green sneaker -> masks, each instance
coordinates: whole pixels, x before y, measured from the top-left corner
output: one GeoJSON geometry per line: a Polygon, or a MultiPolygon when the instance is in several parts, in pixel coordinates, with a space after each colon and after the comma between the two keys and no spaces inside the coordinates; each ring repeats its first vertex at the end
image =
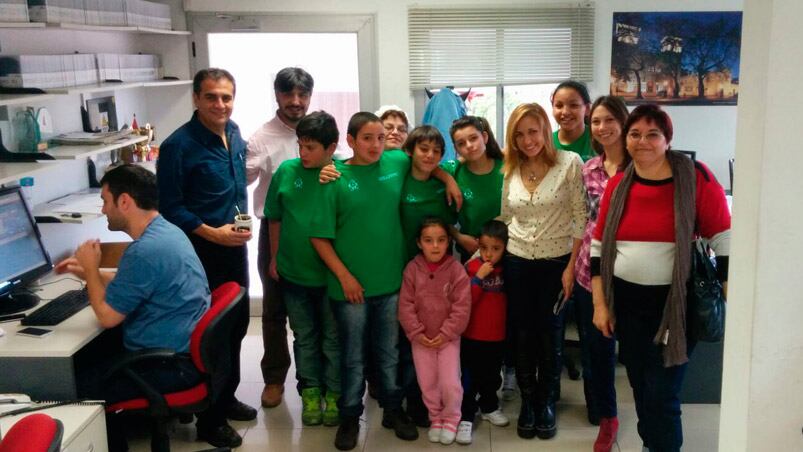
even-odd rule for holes
{"type": "Polygon", "coordinates": [[[325,398],[325,409],[323,413],[323,424],[327,426],[336,426],[340,424],[339,411],[337,406],[337,402],[340,397],[340,394],[332,391],[327,391],[325,398]]]}
{"type": "Polygon", "coordinates": [[[302,423],[307,426],[318,425],[322,424],[321,395],[320,387],[311,387],[309,388],[302,389],[301,395],[302,399],[302,423]]]}

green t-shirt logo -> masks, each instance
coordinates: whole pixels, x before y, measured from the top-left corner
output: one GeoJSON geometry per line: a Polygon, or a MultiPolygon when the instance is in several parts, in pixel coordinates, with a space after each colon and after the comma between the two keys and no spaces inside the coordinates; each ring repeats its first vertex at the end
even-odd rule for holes
{"type": "Polygon", "coordinates": [[[397,172],[393,172],[386,175],[381,176],[377,179],[380,181],[386,181],[399,176],[399,173],[397,172]]]}
{"type": "Polygon", "coordinates": [[[359,189],[359,185],[357,181],[352,179],[347,185],[348,189],[351,191],[358,191],[359,189]]]}
{"type": "Polygon", "coordinates": [[[470,189],[466,189],[463,191],[463,195],[464,199],[469,200],[473,199],[474,198],[474,194],[472,190],[470,189]]]}
{"type": "Polygon", "coordinates": [[[406,197],[405,201],[408,203],[413,203],[417,202],[417,197],[412,194],[407,194],[406,197]]]}
{"type": "Polygon", "coordinates": [[[302,189],[303,187],[303,181],[299,176],[294,182],[294,187],[298,190],[302,189]]]}

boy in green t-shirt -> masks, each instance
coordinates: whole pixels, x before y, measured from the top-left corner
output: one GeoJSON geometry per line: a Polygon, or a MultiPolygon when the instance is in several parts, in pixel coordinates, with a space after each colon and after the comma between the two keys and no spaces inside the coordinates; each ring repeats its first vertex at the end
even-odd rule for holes
{"type": "Polygon", "coordinates": [[[361,112],[354,115],[349,122],[347,141],[355,156],[344,162],[334,162],[341,178],[323,187],[311,233],[312,244],[328,268],[327,285],[341,340],[341,357],[343,368],[342,394],[338,404],[341,420],[334,444],[339,450],[350,450],[356,446],[359,430],[359,417],[364,409],[362,401],[365,389],[364,372],[366,341],[370,341],[380,385],[380,404],[384,407],[383,426],[394,429],[399,438],[412,441],[418,437],[417,429],[401,408],[401,392],[397,383],[398,339],[397,306],[403,266],[404,251],[399,210],[402,188],[411,162],[402,151],[383,151],[384,133],[382,122],[373,113],[361,112]]]}
{"type": "Polygon", "coordinates": [[[334,117],[323,111],[308,114],[296,126],[300,158],[287,160],[280,165],[273,176],[266,198],[264,213],[269,222],[272,255],[267,275],[278,281],[294,336],[294,351],[299,389],[302,397],[302,421],[304,425],[336,425],[340,422],[337,406],[340,390],[340,356],[336,322],[326,292],[326,268],[309,241],[310,226],[315,212],[314,205],[322,190],[318,180],[320,168],[330,163],[338,142],[339,134],[334,117]],[[323,395],[325,410],[320,406],[323,395]]]}

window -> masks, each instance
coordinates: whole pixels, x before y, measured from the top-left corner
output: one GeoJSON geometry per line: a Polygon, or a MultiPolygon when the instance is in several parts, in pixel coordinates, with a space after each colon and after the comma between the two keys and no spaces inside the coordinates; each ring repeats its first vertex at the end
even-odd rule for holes
{"type": "Polygon", "coordinates": [[[575,4],[522,8],[425,8],[411,7],[408,12],[410,84],[413,90],[427,87],[458,86],[479,86],[518,85],[554,82],[570,78],[586,81],[593,79],[594,9],[592,4],[575,4]]]}
{"type": "MultiPolygon", "coordinates": [[[[525,8],[425,8],[411,7],[408,11],[409,49],[409,65],[411,89],[417,93],[426,88],[441,88],[445,86],[457,86],[456,91],[461,93],[472,88],[466,103],[469,114],[486,117],[500,145],[504,146],[504,134],[507,118],[515,106],[527,102],[537,102],[549,110],[549,97],[559,82],[568,79],[590,82],[593,78],[594,7],[591,3],[562,5],[548,5],[525,8]]],[[[416,111],[423,111],[423,105],[416,105],[416,111]]],[[[557,124],[549,117],[554,131],[557,124]]],[[[416,101],[423,100],[422,96],[416,95],[416,101]]]]}

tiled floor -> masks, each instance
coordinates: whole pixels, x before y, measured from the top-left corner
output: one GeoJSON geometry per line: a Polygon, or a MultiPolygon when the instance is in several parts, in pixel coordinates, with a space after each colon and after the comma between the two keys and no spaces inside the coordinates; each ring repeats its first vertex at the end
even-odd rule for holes
{"type": "MultiPolygon", "coordinates": [[[[475,424],[474,443],[469,446],[432,444],[426,440],[426,429],[421,429],[418,441],[406,442],[395,438],[392,431],[380,427],[381,411],[374,400],[369,399],[363,419],[357,451],[380,451],[384,452],[434,450],[450,447],[460,451],[500,451],[509,452],[538,450],[545,452],[556,451],[587,452],[591,450],[598,428],[589,425],[585,417],[582,382],[569,380],[564,373],[562,384],[562,398],[558,405],[558,435],[550,440],[523,440],[516,435],[515,420],[519,407],[518,400],[504,403],[503,410],[511,416],[511,426],[503,428],[492,427],[487,422],[475,424]]],[[[290,368],[284,403],[277,408],[260,410],[256,421],[231,423],[244,438],[243,445],[236,451],[323,451],[334,450],[333,443],[336,427],[302,427],[300,417],[301,403],[299,395],[293,390],[295,368],[290,368]]],[[[717,450],[719,417],[719,405],[683,405],[684,452],[711,452],[717,450]]],[[[243,342],[242,361],[242,382],[237,393],[239,399],[253,406],[258,406],[263,385],[259,365],[262,356],[261,319],[252,317],[248,335],[243,342]]],[[[636,432],[634,403],[624,370],[621,366],[617,371],[616,389],[618,394],[620,429],[618,439],[618,452],[641,452],[641,442],[636,432]]],[[[174,452],[195,451],[212,448],[207,443],[195,441],[195,428],[191,425],[176,425],[171,445],[174,452]]],[[[149,441],[144,428],[133,431],[130,443],[132,451],[149,451],[149,441]]]]}

